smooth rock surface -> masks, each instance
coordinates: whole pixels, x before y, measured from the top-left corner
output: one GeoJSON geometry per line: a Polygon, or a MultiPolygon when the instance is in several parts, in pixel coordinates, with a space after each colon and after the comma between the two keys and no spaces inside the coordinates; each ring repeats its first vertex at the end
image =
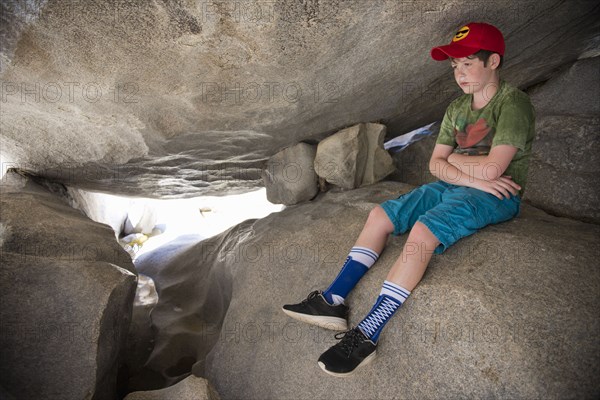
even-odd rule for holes
{"type": "Polygon", "coordinates": [[[18,399],[113,399],[117,396],[118,372],[123,362],[122,355],[131,317],[136,278],[131,260],[116,242],[113,232],[109,227],[89,220],[80,212],[71,208],[56,195],[33,183],[14,176],[0,186],[0,218],[2,229],[2,247],[0,251],[0,319],[2,323],[0,331],[0,385],[8,393],[18,399]]]}
{"type": "Polygon", "coordinates": [[[159,299],[151,314],[152,324],[155,330],[153,350],[140,376],[152,376],[156,388],[171,385],[184,377],[192,371],[200,377],[204,372],[204,359],[216,341],[231,295],[231,271],[229,267],[212,261],[215,256],[224,260],[233,260],[243,256],[236,253],[236,243],[245,226],[251,226],[252,220],[238,224],[234,234],[230,234],[231,230],[202,241],[203,237],[191,235],[183,236],[152,252],[144,254],[136,259],[136,267],[138,271],[150,277],[154,280],[159,299]]]}
{"type": "Polygon", "coordinates": [[[134,392],[127,395],[124,400],[209,400],[219,400],[220,398],[214,389],[206,379],[198,377],[192,375],[178,383],[170,387],[164,389],[153,391],[134,392]]]}
{"type": "Polygon", "coordinates": [[[122,353],[131,316],[131,308],[135,291],[135,274],[108,262],[62,260],[58,258],[37,257],[3,251],[1,259],[2,264],[0,305],[0,317],[2,324],[0,335],[0,355],[2,359],[0,384],[17,399],[79,400],[85,398],[114,399],[117,392],[117,373],[122,361],[122,353]]]}
{"type": "Polygon", "coordinates": [[[542,116],[551,115],[596,116],[600,113],[600,100],[597,95],[600,91],[600,54],[592,57],[578,60],[542,84],[531,89],[529,93],[537,113],[542,116]]]}
{"type": "Polygon", "coordinates": [[[126,366],[126,373],[123,373],[123,380],[128,382],[120,394],[135,391],[156,389],[162,387],[160,378],[157,383],[156,375],[148,371],[144,367],[154,347],[154,340],[155,332],[152,327],[152,323],[150,315],[152,310],[157,303],[158,299],[154,283],[150,278],[142,274],[138,274],[138,279],[135,297],[131,315],[131,322],[127,338],[123,364],[126,366]]]}
{"type": "Polygon", "coordinates": [[[72,208],[58,196],[68,194],[60,184],[55,186],[64,193],[52,193],[28,179],[24,179],[12,173],[4,179],[0,188],[0,208],[4,232],[2,240],[2,250],[19,254],[73,261],[102,261],[115,264],[135,274],[135,269],[129,256],[116,241],[114,233],[109,226],[95,222],[86,217],[83,212],[72,208]]]}
{"type": "Polygon", "coordinates": [[[104,224],[109,225],[113,230],[116,238],[118,238],[123,230],[128,213],[128,210],[131,205],[132,200],[127,198],[100,193],[91,192],[71,187],[67,187],[68,198],[72,207],[81,211],[92,220],[104,224]]]}
{"type": "Polygon", "coordinates": [[[318,192],[318,177],[315,172],[314,167],[314,162],[316,154],[316,146],[304,143],[300,143],[283,150],[271,157],[267,163],[262,175],[267,194],[267,199],[272,203],[277,204],[292,205],[312,199],[318,192]]]}
{"type": "MultiPolygon", "coordinates": [[[[471,398],[594,398],[600,394],[597,377],[600,373],[600,340],[596,334],[600,326],[597,316],[600,309],[600,273],[591,267],[600,256],[597,244],[600,233],[599,226],[551,216],[526,204],[516,220],[486,228],[477,234],[462,240],[442,255],[434,257],[421,283],[383,332],[374,364],[361,370],[350,380],[325,375],[316,364],[319,355],[335,342],[332,332],[297,322],[281,313],[281,305],[301,300],[312,290],[325,288],[335,277],[373,205],[411,189],[409,185],[385,182],[360,189],[339,193],[330,192],[315,202],[292,207],[251,224],[242,224],[238,235],[235,229],[228,233],[235,246],[216,251],[204,264],[206,268],[231,270],[231,300],[217,341],[206,362],[206,375],[224,399],[265,399],[329,398],[334,399],[397,398],[400,392],[405,399],[471,398]],[[246,255],[237,259],[222,257],[225,250],[230,254],[246,255]]],[[[346,301],[351,306],[350,321],[354,326],[372,306],[390,266],[398,258],[405,236],[391,238],[379,261],[361,281],[346,301]]],[[[189,271],[186,281],[170,287],[183,304],[193,305],[187,290],[191,285],[189,271]]],[[[164,275],[182,276],[175,263],[164,269],[164,275]]]]}
{"type": "Polygon", "coordinates": [[[0,115],[1,160],[3,170],[12,167],[55,179],[67,185],[114,193],[153,197],[184,197],[247,190],[262,185],[261,172],[267,159],[282,149],[303,141],[317,141],[340,129],[364,121],[378,121],[387,126],[390,138],[440,118],[449,101],[459,93],[447,63],[432,62],[428,54],[432,46],[448,43],[456,29],[468,21],[486,20],[502,28],[507,40],[506,78],[523,89],[548,78],[555,70],[585,54],[597,54],[598,6],[596,0],[573,0],[559,3],[499,0],[480,2],[457,0],[450,3],[435,1],[342,1],[338,0],[257,2],[115,2],[107,0],[88,2],[54,0],[26,1],[10,0],[1,2],[0,76],[2,92],[0,115]]]}
{"type": "Polygon", "coordinates": [[[533,155],[528,178],[528,187],[525,198],[532,204],[556,215],[569,217],[596,223],[600,223],[600,129],[600,56],[589,59],[580,60],[554,78],[532,91],[531,97],[537,113],[536,126],[536,137],[532,149],[533,155]]]}

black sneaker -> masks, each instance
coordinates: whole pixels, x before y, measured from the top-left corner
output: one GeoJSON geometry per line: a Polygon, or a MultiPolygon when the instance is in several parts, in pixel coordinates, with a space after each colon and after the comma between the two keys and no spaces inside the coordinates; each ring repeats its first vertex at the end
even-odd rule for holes
{"type": "Polygon", "coordinates": [[[342,377],[350,375],[359,367],[366,365],[375,358],[377,344],[366,337],[358,327],[356,327],[346,332],[342,332],[335,335],[336,339],[342,339],[338,343],[330,348],[321,355],[318,361],[319,366],[328,374],[342,377]]]}
{"type": "Polygon", "coordinates": [[[335,330],[348,330],[347,320],[349,308],[343,304],[337,305],[332,305],[327,302],[320,291],[314,291],[309,294],[307,298],[300,303],[285,305],[282,308],[283,312],[291,317],[301,321],[328,329],[335,330]]]}

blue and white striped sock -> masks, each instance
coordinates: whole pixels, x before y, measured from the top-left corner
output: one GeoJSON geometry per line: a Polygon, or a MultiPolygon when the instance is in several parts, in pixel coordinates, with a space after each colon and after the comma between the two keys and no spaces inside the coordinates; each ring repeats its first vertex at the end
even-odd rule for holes
{"type": "Polygon", "coordinates": [[[366,317],[358,324],[358,328],[370,339],[374,342],[378,341],[379,336],[385,325],[403,303],[407,299],[411,292],[400,286],[386,280],[383,284],[380,294],[375,304],[366,317]]]}
{"type": "Polygon", "coordinates": [[[379,254],[367,248],[361,247],[353,247],[350,252],[341,270],[338,275],[328,288],[322,294],[330,304],[342,304],[347,296],[372,265],[377,261],[379,254]]]}

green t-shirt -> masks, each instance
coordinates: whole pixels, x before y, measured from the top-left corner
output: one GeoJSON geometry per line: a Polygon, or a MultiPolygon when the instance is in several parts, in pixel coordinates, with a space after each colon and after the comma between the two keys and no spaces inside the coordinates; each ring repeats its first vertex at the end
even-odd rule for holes
{"type": "Polygon", "coordinates": [[[514,146],[519,149],[504,173],[512,177],[515,182],[521,186],[520,196],[524,193],[526,183],[532,144],[535,134],[535,112],[528,95],[501,80],[499,89],[489,103],[480,110],[471,110],[472,95],[464,95],[453,101],[447,108],[436,143],[454,146],[454,152],[469,155],[487,155],[492,147],[502,144],[514,146]]]}

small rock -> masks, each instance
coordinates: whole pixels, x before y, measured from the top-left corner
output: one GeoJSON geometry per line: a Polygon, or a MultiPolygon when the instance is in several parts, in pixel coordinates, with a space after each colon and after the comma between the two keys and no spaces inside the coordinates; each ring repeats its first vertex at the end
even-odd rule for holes
{"type": "Polygon", "coordinates": [[[305,143],[300,143],[279,152],[269,159],[266,168],[263,172],[263,179],[267,192],[267,198],[271,203],[278,204],[291,205],[310,200],[318,193],[317,176],[313,167],[316,151],[316,147],[305,143]]]}
{"type": "Polygon", "coordinates": [[[317,148],[317,154],[315,160],[315,170],[317,174],[331,184],[347,189],[351,189],[376,183],[394,171],[394,167],[392,159],[388,152],[383,148],[383,144],[386,130],[384,125],[372,123],[365,124],[361,123],[342,130],[320,142],[317,148]]]}
{"type": "Polygon", "coordinates": [[[367,159],[367,153],[368,141],[364,131],[364,124],[358,124],[351,127],[344,129],[325,139],[318,144],[314,166],[317,174],[331,184],[347,189],[352,189],[358,187],[362,181],[367,159]]]}

